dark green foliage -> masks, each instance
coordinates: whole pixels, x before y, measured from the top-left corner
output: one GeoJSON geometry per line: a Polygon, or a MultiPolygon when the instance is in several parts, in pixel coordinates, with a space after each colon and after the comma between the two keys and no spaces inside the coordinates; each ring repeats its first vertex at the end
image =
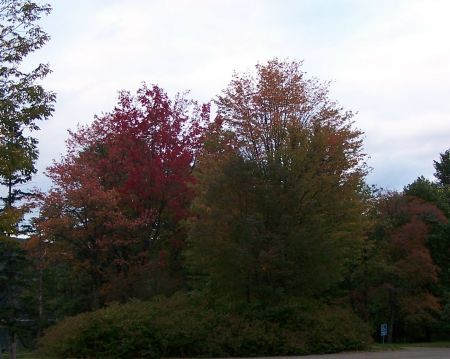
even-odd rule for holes
{"type": "Polygon", "coordinates": [[[113,305],[106,309],[90,313],[83,313],[76,316],[67,318],[58,323],[58,325],[47,330],[45,335],[41,340],[42,351],[46,355],[54,355],[58,357],[110,357],[114,354],[116,358],[141,356],[142,344],[136,349],[133,340],[145,342],[151,340],[150,334],[144,340],[142,334],[147,326],[152,314],[151,309],[147,304],[140,302],[131,302],[124,306],[113,305]]]}
{"type": "Polygon", "coordinates": [[[360,350],[369,347],[372,341],[368,334],[371,329],[349,308],[333,305],[321,304],[316,300],[301,298],[292,298],[270,307],[254,307],[242,315],[249,320],[259,320],[266,323],[276,324],[283,338],[282,343],[277,343],[283,348],[279,354],[320,353],[328,353],[346,350],[360,350]]]}
{"type": "Polygon", "coordinates": [[[43,281],[45,285],[42,293],[45,304],[43,311],[44,316],[50,324],[65,317],[88,311],[90,302],[90,283],[89,278],[80,273],[75,273],[70,266],[65,263],[56,263],[49,266],[43,270],[43,281]]]}
{"type": "Polygon", "coordinates": [[[12,238],[24,233],[19,227],[27,207],[23,200],[29,194],[21,185],[28,183],[36,172],[35,164],[38,157],[37,140],[33,135],[33,131],[39,130],[38,122],[50,118],[54,108],[55,94],[44,89],[39,83],[50,71],[49,66],[45,64],[39,64],[31,71],[23,71],[22,62],[29,54],[39,49],[48,41],[49,37],[38,24],[39,20],[50,12],[51,6],[25,0],[0,0],[0,184],[1,188],[0,225],[1,254],[4,266],[0,270],[2,281],[2,289],[3,300],[0,305],[2,324],[8,329],[9,343],[9,357],[14,359],[16,355],[16,337],[20,330],[18,323],[24,323],[23,310],[21,302],[27,286],[31,285],[31,277],[26,279],[20,278],[26,270],[25,254],[14,247],[6,238],[12,238]]]}
{"type": "Polygon", "coordinates": [[[447,186],[443,186],[437,183],[431,181],[427,179],[420,175],[415,181],[408,185],[404,187],[404,194],[417,197],[427,202],[433,203],[436,205],[448,216],[450,215],[450,191],[447,186]]]}
{"type": "Polygon", "coordinates": [[[160,297],[152,302],[132,301],[124,305],[115,304],[105,309],[68,318],[48,330],[41,342],[41,350],[47,357],[102,358],[145,358],[199,356],[238,356],[302,354],[316,352],[331,352],[367,348],[371,341],[368,335],[368,329],[356,316],[346,309],[335,307],[306,304],[280,306],[267,312],[254,311],[245,313],[227,313],[212,309],[204,300],[190,298],[185,295],[179,294],[169,298],[160,297]]]}
{"type": "Polygon", "coordinates": [[[21,199],[24,194],[21,189],[16,188],[17,185],[28,182],[36,171],[35,165],[38,155],[37,140],[29,134],[38,129],[38,121],[44,120],[50,117],[54,109],[55,94],[44,90],[38,82],[50,72],[48,65],[40,64],[34,69],[29,72],[23,72],[20,67],[21,63],[27,55],[40,48],[48,41],[49,37],[40,27],[37,23],[41,17],[49,13],[51,9],[49,5],[42,5],[32,2],[20,0],[0,0],[0,46],[2,50],[0,54],[0,156],[2,160],[0,164],[0,183],[8,189],[7,194],[4,199],[5,204],[10,206],[16,201],[21,199]]]}
{"type": "Polygon", "coordinates": [[[434,161],[434,165],[436,172],[435,171],[435,176],[438,180],[441,185],[450,185],[450,150],[446,150],[445,152],[440,154],[440,161],[434,161]]]}
{"type": "Polygon", "coordinates": [[[348,309],[336,307],[322,306],[320,311],[314,313],[314,321],[308,334],[307,346],[311,352],[318,353],[326,353],[339,352],[349,350],[363,350],[369,347],[372,341],[368,334],[370,330],[367,324],[363,323],[360,318],[348,309]]]}
{"type": "Polygon", "coordinates": [[[219,117],[206,135],[207,145],[198,161],[196,190],[187,251],[188,264],[197,282],[193,285],[206,287],[213,297],[236,302],[275,302],[287,296],[318,296],[342,282],[346,261],[358,255],[366,225],[363,214],[366,210],[360,191],[366,171],[361,145],[361,133],[352,126],[352,113],[344,111],[328,99],[326,87],[306,79],[298,64],[273,60],[264,65],[257,65],[255,75],[236,76],[217,101],[219,117]]]}
{"type": "Polygon", "coordinates": [[[35,314],[33,308],[34,301],[30,296],[29,290],[32,284],[33,278],[31,263],[17,240],[2,238],[0,240],[0,327],[6,328],[11,337],[19,337],[29,344],[29,332],[34,326],[33,318],[35,314]]]}

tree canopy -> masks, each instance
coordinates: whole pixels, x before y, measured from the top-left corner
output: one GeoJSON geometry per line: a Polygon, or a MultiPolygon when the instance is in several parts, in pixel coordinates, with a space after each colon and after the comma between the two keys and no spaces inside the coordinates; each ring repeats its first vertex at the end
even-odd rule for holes
{"type": "Polygon", "coordinates": [[[50,117],[54,109],[55,94],[44,89],[38,82],[51,72],[47,64],[40,64],[30,71],[23,70],[22,63],[26,56],[41,48],[50,38],[39,25],[39,20],[51,11],[51,6],[26,0],[0,0],[0,186],[1,184],[0,229],[1,250],[0,255],[0,277],[9,276],[2,284],[2,289],[6,294],[0,305],[1,323],[7,328],[9,337],[9,358],[15,358],[18,327],[17,307],[21,294],[20,282],[17,278],[24,273],[20,267],[25,261],[18,260],[24,255],[19,250],[15,250],[9,241],[21,234],[19,227],[28,203],[21,203],[27,193],[20,185],[29,182],[36,171],[35,163],[38,157],[37,140],[32,133],[39,129],[39,122],[50,117]]]}
{"type": "Polygon", "coordinates": [[[360,245],[365,202],[360,194],[366,170],[362,149],[361,132],[353,127],[351,112],[345,111],[329,99],[326,86],[314,80],[306,79],[298,63],[273,60],[264,65],[257,65],[254,74],[235,75],[230,84],[217,100],[218,116],[207,134],[206,146],[200,158],[196,174],[197,181],[190,240],[189,260],[195,273],[206,275],[208,286],[229,293],[247,301],[266,299],[281,293],[301,296],[321,293],[337,283],[341,278],[346,261],[360,245]]]}
{"type": "MultiPolygon", "coordinates": [[[[84,355],[92,355],[91,342],[106,357],[177,355],[272,355],[323,352],[366,347],[378,334],[377,325],[389,323],[389,340],[420,340],[449,334],[450,300],[449,244],[450,187],[445,178],[450,155],[447,150],[435,164],[437,181],[419,177],[400,192],[387,192],[365,183],[368,170],[363,145],[363,133],[354,125],[354,114],[330,99],[328,84],[307,77],[301,62],[273,59],[244,74],[235,73],[227,87],[213,100],[214,120],[210,118],[210,104],[201,105],[182,94],[171,98],[160,86],[143,84],[135,93],[121,90],[115,108],[94,118],[92,123],[69,133],[67,153],[46,169],[53,185],[49,191],[34,195],[37,216],[30,223],[34,231],[22,247],[14,238],[23,213],[19,205],[25,194],[14,186],[27,181],[35,170],[36,142],[28,135],[37,128],[37,122],[51,114],[53,95],[44,91],[38,109],[28,100],[16,103],[0,125],[2,139],[21,139],[16,151],[5,145],[0,150],[7,154],[0,168],[0,176],[10,193],[5,198],[0,221],[4,240],[0,249],[0,284],[7,295],[0,298],[0,313],[14,335],[21,329],[16,320],[28,294],[37,315],[35,333],[39,336],[48,323],[73,315],[81,314],[58,324],[43,341],[52,355],[82,356],[79,342],[87,348],[84,355]],[[7,123],[14,124],[14,137],[6,136],[7,123]],[[35,266],[35,276],[26,279],[30,262],[35,266]],[[29,111],[28,123],[19,121],[29,111]]],[[[37,20],[47,7],[16,8],[36,14],[26,21],[37,20]]],[[[42,40],[31,47],[39,48],[48,38],[37,28],[42,40]]],[[[47,66],[38,71],[33,81],[45,76],[47,66]]],[[[21,2],[10,2],[10,12],[21,2]]]]}
{"type": "Polygon", "coordinates": [[[118,104],[114,111],[99,117],[89,126],[81,128],[72,134],[68,142],[68,155],[47,170],[55,185],[43,201],[42,224],[49,239],[60,244],[78,269],[86,272],[91,279],[92,291],[91,307],[96,308],[107,300],[122,300],[129,297],[146,295],[169,291],[179,287],[181,272],[176,260],[184,243],[183,230],[179,225],[180,221],[186,218],[193,193],[191,187],[193,179],[192,174],[200,144],[202,128],[201,123],[208,117],[208,107],[198,107],[195,103],[180,96],[172,102],[161,88],[156,86],[148,87],[144,84],[135,95],[125,92],[120,93],[118,104]]]}
{"type": "Polygon", "coordinates": [[[435,171],[435,176],[438,180],[440,184],[445,185],[450,185],[450,150],[446,150],[445,152],[440,154],[440,160],[438,161],[434,161],[434,165],[436,172],[435,171]]]}
{"type": "Polygon", "coordinates": [[[40,5],[34,2],[19,0],[1,0],[0,5],[0,46],[2,50],[0,54],[0,154],[2,158],[0,165],[0,183],[7,188],[6,195],[3,199],[5,206],[11,207],[13,203],[20,199],[24,193],[15,186],[28,182],[36,171],[35,164],[38,155],[37,146],[37,141],[30,133],[39,129],[39,121],[44,120],[50,117],[54,109],[55,94],[45,89],[37,82],[50,73],[49,65],[41,64],[29,72],[22,72],[20,65],[26,56],[39,49],[48,41],[49,37],[38,24],[40,18],[49,13],[51,9],[49,5],[40,5]]]}

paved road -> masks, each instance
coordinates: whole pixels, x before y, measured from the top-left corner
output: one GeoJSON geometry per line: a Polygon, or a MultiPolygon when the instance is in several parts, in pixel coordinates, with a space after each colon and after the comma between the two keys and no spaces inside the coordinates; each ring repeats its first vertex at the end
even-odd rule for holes
{"type": "Polygon", "coordinates": [[[353,359],[450,359],[450,348],[405,348],[405,349],[393,351],[386,351],[376,352],[346,353],[323,355],[312,355],[300,357],[298,359],[346,359],[344,358],[353,359]]]}

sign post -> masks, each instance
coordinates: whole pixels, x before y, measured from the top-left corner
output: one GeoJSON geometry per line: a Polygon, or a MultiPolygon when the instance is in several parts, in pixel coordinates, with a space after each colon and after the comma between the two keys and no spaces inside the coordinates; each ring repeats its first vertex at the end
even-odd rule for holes
{"type": "Polygon", "coordinates": [[[385,337],[386,336],[387,336],[388,331],[388,327],[386,323],[382,323],[384,324],[381,324],[380,329],[380,336],[382,337],[382,341],[384,345],[385,337]]]}

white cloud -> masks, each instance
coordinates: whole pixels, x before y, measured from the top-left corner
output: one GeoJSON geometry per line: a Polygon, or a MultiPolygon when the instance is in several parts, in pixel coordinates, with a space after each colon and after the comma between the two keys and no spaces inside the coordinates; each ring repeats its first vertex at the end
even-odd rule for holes
{"type": "Polygon", "coordinates": [[[174,0],[158,1],[132,0],[98,1],[81,0],[70,2],[54,2],[54,10],[45,24],[53,40],[36,54],[45,61],[50,61],[54,73],[46,82],[46,86],[58,92],[57,110],[53,119],[41,127],[41,169],[63,151],[66,128],[74,129],[77,123],[89,123],[95,115],[113,108],[117,91],[121,89],[135,90],[141,81],[159,84],[171,93],[190,89],[193,97],[207,101],[227,85],[233,70],[243,71],[274,56],[305,60],[304,68],[311,74],[324,80],[333,79],[332,93],[345,107],[358,111],[357,126],[366,131],[366,150],[372,157],[370,163],[375,170],[369,179],[382,185],[400,188],[421,174],[432,175],[432,160],[450,145],[450,101],[450,49],[447,45],[450,29],[446,17],[450,12],[450,2],[434,0],[380,1],[373,0],[303,1],[174,0]]]}

